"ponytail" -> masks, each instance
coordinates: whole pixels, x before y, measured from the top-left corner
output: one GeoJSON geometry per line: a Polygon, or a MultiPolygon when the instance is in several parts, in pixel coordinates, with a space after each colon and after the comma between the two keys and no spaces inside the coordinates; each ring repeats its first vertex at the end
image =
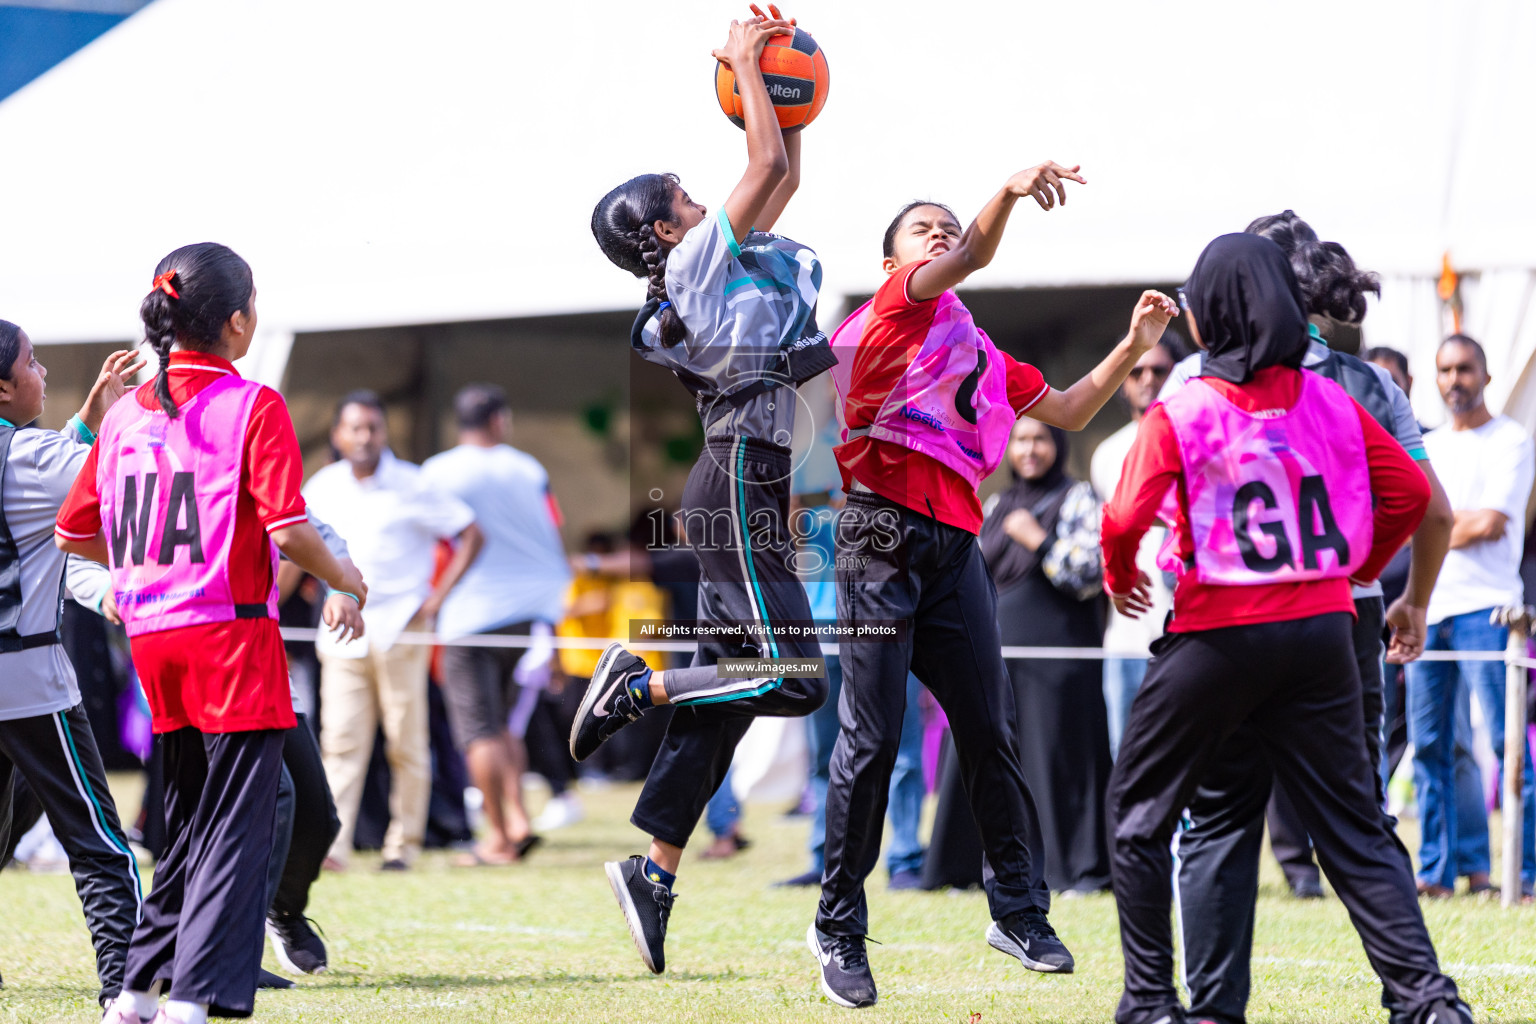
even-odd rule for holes
{"type": "Polygon", "coordinates": [[[1379,275],[1359,269],[1340,243],[1320,241],[1315,231],[1290,209],[1279,214],[1261,217],[1249,224],[1245,231],[1274,241],[1286,254],[1306,302],[1306,312],[1310,315],[1326,316],[1343,323],[1354,324],[1362,320],[1367,310],[1366,293],[1380,294],[1379,275]]]}
{"type": "Polygon", "coordinates": [[[253,282],[250,266],[228,247],[214,243],[199,243],[179,248],[159,261],[151,290],[141,303],[140,314],[145,330],[145,342],[153,348],[160,362],[153,391],[166,414],[174,419],[180,414],[170,389],[168,370],[173,344],[188,350],[206,351],[219,344],[225,324],[237,312],[250,313],[253,282]]]}
{"type": "Polygon", "coordinates": [[[659,321],[659,337],[663,345],[671,348],[687,337],[687,327],[668,298],[665,276],[668,251],[654,232],[655,221],[672,221],[674,200],[680,183],[673,174],[646,174],[633,178],[609,192],[595,207],[591,222],[592,231],[605,256],[618,267],[648,280],[647,298],[662,303],[659,321]]]}

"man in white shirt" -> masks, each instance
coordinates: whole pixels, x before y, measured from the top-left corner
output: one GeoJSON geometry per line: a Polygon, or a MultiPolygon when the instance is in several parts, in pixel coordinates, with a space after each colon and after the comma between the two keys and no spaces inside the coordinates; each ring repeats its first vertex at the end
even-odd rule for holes
{"type": "Polygon", "coordinates": [[[429,646],[395,643],[402,631],[431,629],[443,603],[478,554],[483,541],[471,508],[425,483],[420,467],[396,458],[389,449],[384,407],[376,394],[360,390],[346,395],[338,405],[330,440],[342,459],[318,471],[303,488],[306,503],[347,541],[353,560],[369,582],[365,637],[345,646],[323,632],[316,646],[321,665],[321,743],[325,772],[331,783],[341,826],[327,863],[344,868],[350,856],[364,782],[377,728],[382,726],[391,773],[390,824],[383,841],[384,869],[406,870],[422,847],[431,788],[428,687],[429,646]],[[434,587],[432,582],[438,540],[454,539],[455,551],[434,587]]]}
{"type": "MultiPolygon", "coordinates": [[[[1144,536],[1137,554],[1138,567],[1152,579],[1152,610],[1135,620],[1110,609],[1103,643],[1108,653],[1103,664],[1103,685],[1108,719],[1111,754],[1116,756],[1132,701],[1146,674],[1151,643],[1162,635],[1165,618],[1172,605],[1172,594],[1155,560],[1167,531],[1157,526],[1144,536]]],[[[1159,343],[1140,358],[1120,389],[1131,414],[1131,421],[1099,444],[1091,457],[1090,481],[1104,502],[1112,499],[1140,422],[1179,359],[1177,341],[1166,331],[1159,343]]]]}
{"type": "MultiPolygon", "coordinates": [[[[530,635],[536,626],[552,627],[562,619],[565,593],[571,579],[545,469],[531,456],[506,444],[511,418],[504,390],[492,384],[469,384],[454,398],[460,444],[425,461],[421,476],[435,493],[454,496],[472,509],[485,541],[483,550],[445,600],[439,618],[439,634],[448,641],[472,634],[530,635]]],[[[521,858],[535,842],[522,800],[521,779],[527,756],[522,734],[537,706],[539,692],[531,687],[520,692],[515,676],[524,648],[447,647],[441,664],[443,693],[456,744],[464,754],[472,783],[482,794],[487,834],[467,860],[474,863],[507,863],[521,858]]]]}
{"type": "MultiPolygon", "coordinates": [[[[1423,440],[1455,513],[1450,548],[1429,603],[1426,650],[1504,650],[1508,631],[1490,623],[1490,613],[1498,607],[1523,602],[1523,585],[1518,571],[1523,545],[1526,509],[1536,471],[1532,439],[1516,421],[1489,412],[1483,394],[1489,379],[1485,354],[1476,340],[1455,334],[1442,343],[1436,357],[1436,383],[1451,415],[1450,423],[1428,433],[1423,440]]],[[[1421,833],[1419,890],[1435,897],[1450,896],[1463,867],[1458,865],[1454,742],[1458,688],[1464,683],[1479,701],[1495,752],[1502,758],[1504,741],[1505,669],[1501,662],[1420,662],[1407,665],[1409,737],[1413,744],[1421,833]]],[[[1529,901],[1536,878],[1536,783],[1527,749],[1524,776],[1525,835],[1521,890],[1529,901]]]]}

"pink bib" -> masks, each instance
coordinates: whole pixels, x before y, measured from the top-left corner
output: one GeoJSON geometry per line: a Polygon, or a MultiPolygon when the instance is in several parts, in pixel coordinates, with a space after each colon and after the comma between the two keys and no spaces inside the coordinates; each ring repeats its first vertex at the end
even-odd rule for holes
{"type": "Polygon", "coordinates": [[[143,409],[134,392],[121,398],[106,415],[100,432],[97,482],[109,552],[114,595],[129,636],[240,618],[277,617],[277,548],[268,539],[275,583],[264,605],[235,605],[229,577],[229,556],[233,541],[247,426],[261,386],[231,374],[198,392],[173,420],[159,408],[143,409]]]}
{"type": "Polygon", "coordinates": [[[1355,404],[1338,385],[1304,369],[1300,396],[1292,410],[1256,415],[1240,409],[1199,377],[1163,403],[1180,448],[1197,571],[1203,584],[1250,585],[1299,582],[1347,577],[1366,560],[1373,538],[1373,512],[1363,434],[1355,404]]]}
{"type": "MultiPolygon", "coordinates": [[[[952,290],[938,298],[934,317],[922,346],[867,428],[843,429],[843,441],[864,435],[901,445],[947,465],[976,487],[1000,465],[1005,453],[1009,435],[1017,417],[1008,401],[1006,372],[999,352],[952,290]]],[[[839,360],[831,372],[841,401],[848,400],[854,360],[870,316],[872,299],[847,318],[832,335],[831,344],[839,360]]]]}

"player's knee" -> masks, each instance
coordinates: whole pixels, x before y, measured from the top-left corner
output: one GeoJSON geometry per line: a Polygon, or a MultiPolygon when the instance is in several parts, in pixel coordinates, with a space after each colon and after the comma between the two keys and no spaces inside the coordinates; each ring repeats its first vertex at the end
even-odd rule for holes
{"type": "Polygon", "coordinates": [[[784,688],[804,702],[804,713],[809,714],[821,708],[825,703],[830,691],[829,679],[822,677],[798,677],[786,678],[783,684],[784,688]]]}

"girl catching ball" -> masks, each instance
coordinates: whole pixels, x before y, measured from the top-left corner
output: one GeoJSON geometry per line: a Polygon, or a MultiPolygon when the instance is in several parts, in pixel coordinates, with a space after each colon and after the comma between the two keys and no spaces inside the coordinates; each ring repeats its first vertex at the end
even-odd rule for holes
{"type": "Polygon", "coordinates": [[[775,14],[732,23],[728,40],[713,56],[731,67],[743,101],[748,169],[721,208],[712,215],[667,174],[647,174],[629,180],[603,197],[594,211],[591,228],[606,256],[619,267],[648,280],[648,298],[634,325],[631,342],[640,357],[671,369],[694,395],[706,436],[704,448],[688,479],[681,502],[685,533],[700,561],[699,622],[724,638],[701,641],[692,667],[655,672],[616,643],[599,659],[571,732],[571,754],[580,761],[625,725],[659,704],[677,707],[631,820],[653,838],[647,855],[606,864],[607,875],[645,964],[657,974],[664,970],[664,939],[683,848],[755,715],[804,716],[822,705],[828,688],[826,678],[804,675],[720,678],[715,665],[723,657],[806,660],[821,654],[815,637],[785,635],[783,624],[810,622],[809,602],[792,563],[794,550],[788,528],[791,439],[796,405],[795,385],[827,370],[834,360],[814,318],[822,268],[812,250],[769,232],[799,184],[800,135],[781,133],[757,62],[767,41],[793,27],[775,14]]]}

